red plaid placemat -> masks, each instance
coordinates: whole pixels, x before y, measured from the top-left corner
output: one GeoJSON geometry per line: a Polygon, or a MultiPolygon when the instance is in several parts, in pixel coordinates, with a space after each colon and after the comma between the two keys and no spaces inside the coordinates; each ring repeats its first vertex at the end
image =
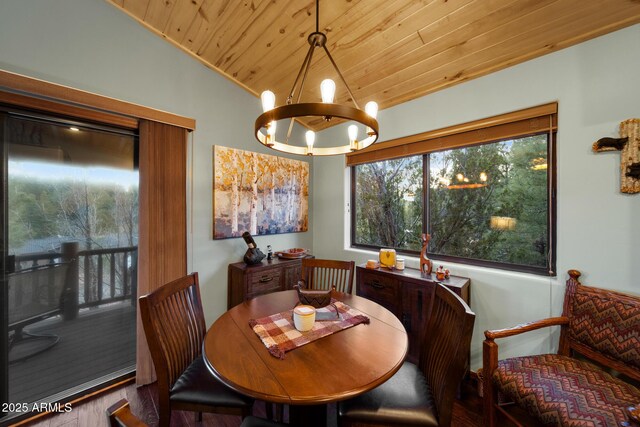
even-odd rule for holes
{"type": "MultiPolygon", "coordinates": [[[[366,324],[370,323],[370,319],[359,311],[339,301],[333,301],[340,313],[340,320],[328,320],[316,321],[312,329],[303,333],[294,328],[292,315],[293,309],[258,319],[250,319],[249,325],[267,348],[270,354],[283,360],[286,352],[302,346],[323,337],[362,323],[366,324]]],[[[317,311],[332,310],[334,309],[322,308],[317,311]]]]}

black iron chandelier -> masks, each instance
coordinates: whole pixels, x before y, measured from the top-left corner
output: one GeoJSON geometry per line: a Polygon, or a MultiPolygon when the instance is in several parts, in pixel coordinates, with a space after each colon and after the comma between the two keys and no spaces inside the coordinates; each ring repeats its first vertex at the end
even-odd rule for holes
{"type": "Polygon", "coordinates": [[[255,134],[258,141],[269,148],[286,153],[302,155],[316,155],[323,156],[344,154],[366,148],[375,142],[378,137],[378,123],[376,119],[378,106],[373,100],[367,103],[364,111],[360,109],[349,87],[326,46],[327,38],[325,34],[319,31],[319,0],[316,0],[316,31],[308,36],[309,49],[284,105],[275,107],[275,94],[267,89],[261,95],[263,113],[255,120],[255,134]],[[315,48],[322,48],[325,52],[343,84],[346,88],[355,107],[333,103],[336,87],[334,81],[330,79],[323,80],[320,86],[322,102],[306,103],[300,103],[302,91],[310,66],[315,48]],[[291,136],[295,117],[321,117],[327,122],[336,117],[356,122],[348,127],[348,143],[340,146],[322,147],[314,147],[315,139],[315,133],[310,129],[305,134],[306,144],[289,144],[291,136]],[[277,120],[290,119],[285,141],[280,143],[276,138],[276,128],[277,120]],[[359,140],[358,135],[360,130],[358,125],[365,127],[363,139],[359,140]],[[297,94],[295,104],[292,98],[297,94]]]}

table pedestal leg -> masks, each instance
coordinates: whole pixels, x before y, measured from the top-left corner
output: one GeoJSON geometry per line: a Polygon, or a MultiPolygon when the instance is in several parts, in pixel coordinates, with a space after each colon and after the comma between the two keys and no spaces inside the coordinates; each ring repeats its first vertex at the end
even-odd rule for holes
{"type": "Polygon", "coordinates": [[[314,405],[310,406],[304,405],[289,405],[289,417],[290,425],[302,427],[327,427],[327,406],[323,404],[319,405],[314,405]]]}

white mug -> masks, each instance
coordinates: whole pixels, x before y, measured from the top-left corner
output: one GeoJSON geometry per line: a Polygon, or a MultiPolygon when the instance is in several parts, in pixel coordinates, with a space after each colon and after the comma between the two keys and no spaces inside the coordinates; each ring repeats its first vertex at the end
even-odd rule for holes
{"type": "Polygon", "coordinates": [[[294,308],[293,315],[294,325],[297,330],[302,332],[310,330],[313,328],[315,322],[316,312],[315,308],[309,305],[300,305],[294,308]]]}

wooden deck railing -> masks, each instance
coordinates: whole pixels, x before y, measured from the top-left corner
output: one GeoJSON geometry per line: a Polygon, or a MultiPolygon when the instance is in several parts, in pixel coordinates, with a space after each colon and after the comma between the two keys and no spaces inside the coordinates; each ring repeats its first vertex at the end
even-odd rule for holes
{"type": "Polygon", "coordinates": [[[99,249],[79,251],[78,256],[83,268],[81,272],[83,279],[83,291],[80,306],[85,307],[123,300],[135,295],[134,291],[137,287],[137,247],[122,247],[118,248],[99,249]]]}
{"type": "Polygon", "coordinates": [[[137,291],[137,246],[101,249],[78,250],[78,242],[63,243],[60,252],[50,252],[23,254],[15,257],[14,270],[13,275],[18,275],[24,272],[51,267],[64,263],[68,264],[64,288],[61,295],[52,296],[59,303],[60,311],[66,319],[74,319],[80,308],[95,306],[128,299],[135,303],[137,291]]]}

